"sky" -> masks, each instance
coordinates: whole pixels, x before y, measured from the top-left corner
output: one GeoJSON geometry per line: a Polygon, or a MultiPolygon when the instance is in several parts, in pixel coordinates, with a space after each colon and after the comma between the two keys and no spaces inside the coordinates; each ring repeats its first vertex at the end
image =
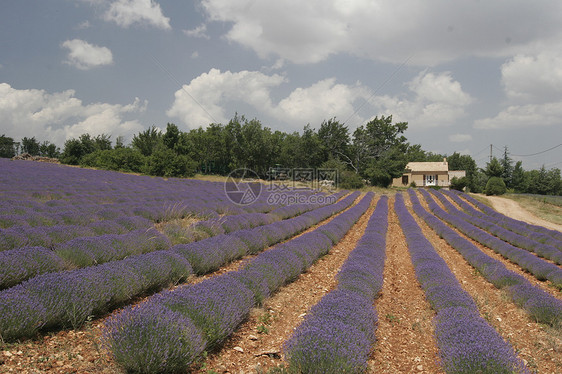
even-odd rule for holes
{"type": "Polygon", "coordinates": [[[17,140],[33,136],[40,141],[49,140],[62,148],[65,141],[83,134],[123,136],[127,144],[135,134],[154,125],[164,130],[170,121],[184,132],[214,123],[226,124],[237,113],[249,119],[257,119],[265,126],[286,132],[302,131],[305,124],[317,129],[323,121],[334,118],[349,127],[350,133],[376,116],[392,116],[394,122],[409,122],[406,136],[411,144],[420,144],[425,151],[451,155],[454,151],[470,155],[483,167],[491,154],[501,158],[506,146],[513,161],[522,161],[525,169],[562,167],[562,2],[555,0],[456,0],[202,0],[198,1],[146,0],[1,0],[0,11],[0,132],[17,140]]]}

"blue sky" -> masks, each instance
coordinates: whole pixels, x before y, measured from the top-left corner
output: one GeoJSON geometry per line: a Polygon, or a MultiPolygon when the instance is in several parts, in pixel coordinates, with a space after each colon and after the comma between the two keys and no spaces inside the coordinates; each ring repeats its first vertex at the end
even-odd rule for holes
{"type": "Polygon", "coordinates": [[[134,134],[153,125],[163,129],[171,121],[184,131],[214,122],[226,123],[236,112],[258,120],[274,130],[299,131],[308,123],[317,129],[324,119],[337,118],[352,130],[377,115],[393,115],[394,121],[408,121],[408,140],[432,152],[451,154],[456,151],[471,155],[483,167],[493,143],[493,155],[501,156],[504,145],[526,169],[562,166],[562,2],[551,0],[523,1],[371,0],[213,0],[191,1],[117,0],[3,0],[0,15],[0,132],[18,140],[27,135],[63,145],[65,140],[85,133],[124,136],[128,143],[134,134]]]}

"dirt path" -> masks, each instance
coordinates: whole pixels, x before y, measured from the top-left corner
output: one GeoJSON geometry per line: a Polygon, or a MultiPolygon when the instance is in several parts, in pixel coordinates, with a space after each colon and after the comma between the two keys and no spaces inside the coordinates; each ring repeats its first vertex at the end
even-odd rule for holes
{"type": "Polygon", "coordinates": [[[538,217],[523,208],[515,201],[497,196],[485,196],[492,204],[493,208],[500,213],[514,219],[523,221],[532,224],[541,226],[562,232],[562,226],[545,220],[538,217]]]}

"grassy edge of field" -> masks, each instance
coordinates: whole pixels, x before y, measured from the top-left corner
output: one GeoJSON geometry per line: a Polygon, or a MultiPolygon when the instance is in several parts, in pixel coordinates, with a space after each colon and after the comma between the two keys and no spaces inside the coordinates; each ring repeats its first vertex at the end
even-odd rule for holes
{"type": "Polygon", "coordinates": [[[540,200],[540,199],[533,197],[517,194],[506,194],[501,197],[508,198],[516,202],[524,209],[536,216],[550,222],[562,225],[562,208],[556,206],[540,200]]]}

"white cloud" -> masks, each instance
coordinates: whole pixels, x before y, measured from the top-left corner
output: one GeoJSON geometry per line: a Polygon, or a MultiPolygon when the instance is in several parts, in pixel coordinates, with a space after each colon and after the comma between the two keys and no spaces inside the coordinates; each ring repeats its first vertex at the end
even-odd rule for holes
{"type": "Polygon", "coordinates": [[[407,84],[410,90],[410,98],[404,98],[400,96],[380,96],[370,100],[386,114],[392,114],[394,119],[400,122],[404,121],[409,123],[411,127],[429,128],[454,125],[456,121],[465,116],[467,106],[471,104],[473,100],[470,95],[463,91],[459,82],[454,80],[448,71],[437,75],[433,73],[424,71],[407,84]]]}
{"type": "Polygon", "coordinates": [[[207,33],[207,27],[204,23],[194,29],[188,30],[183,30],[184,34],[190,37],[209,39],[210,39],[209,35],[207,33]]]}
{"type": "Polygon", "coordinates": [[[306,123],[317,124],[329,118],[335,117],[343,121],[349,121],[351,126],[369,119],[361,116],[361,112],[380,114],[393,114],[396,121],[408,121],[413,126],[426,127],[445,126],[450,125],[465,115],[465,109],[472,101],[471,97],[463,91],[459,83],[453,80],[449,73],[436,74],[423,72],[408,84],[411,98],[380,96],[371,97],[369,89],[360,83],[352,85],[338,84],[335,78],[324,79],[309,86],[296,88],[286,97],[275,103],[272,99],[271,90],[287,82],[282,75],[267,75],[260,72],[243,71],[236,73],[211,69],[210,71],[194,79],[175,93],[175,101],[167,112],[168,116],[178,118],[190,128],[205,126],[212,122],[227,122],[224,108],[241,103],[246,104],[286,125],[292,130],[300,130],[306,123]],[[368,101],[365,110],[358,111],[360,105],[364,105],[368,101]]]}
{"type": "Polygon", "coordinates": [[[509,106],[494,117],[474,121],[474,127],[478,129],[498,129],[521,128],[527,127],[531,128],[539,126],[562,126],[562,102],[553,102],[551,103],[537,104],[517,105],[509,106]]]}
{"type": "Polygon", "coordinates": [[[226,35],[228,39],[252,49],[261,57],[278,56],[297,63],[312,63],[322,61],[334,54],[345,53],[382,61],[401,62],[413,54],[411,64],[432,65],[469,55],[492,57],[509,56],[560,37],[562,30],[562,3],[546,0],[497,2],[475,1],[452,2],[445,0],[404,0],[398,3],[390,0],[295,0],[279,1],[227,0],[203,0],[202,5],[211,20],[223,22],[230,27],[226,35]]]}
{"type": "Polygon", "coordinates": [[[120,135],[130,138],[134,134],[144,128],[137,120],[128,120],[124,118],[128,115],[137,115],[146,109],[147,102],[141,102],[137,97],[132,104],[125,105],[102,103],[83,104],[81,100],[76,98],[74,90],[52,93],[36,89],[16,89],[5,83],[0,83],[0,116],[3,120],[6,134],[16,139],[33,136],[41,140],[47,140],[62,145],[66,139],[79,136],[87,132],[94,136],[103,133],[111,135],[115,138],[120,135]]]}
{"type": "Polygon", "coordinates": [[[315,124],[319,124],[324,120],[329,118],[336,117],[344,121],[351,116],[355,112],[353,104],[356,100],[361,98],[366,99],[369,91],[364,87],[358,84],[351,86],[340,84],[336,84],[335,78],[320,81],[306,88],[297,88],[286,98],[280,101],[278,105],[270,111],[278,118],[282,119],[290,123],[294,123],[300,128],[307,123],[315,124]]]}
{"type": "Polygon", "coordinates": [[[448,137],[450,142],[459,143],[467,142],[472,140],[472,135],[468,134],[453,134],[448,137]]]}
{"type": "Polygon", "coordinates": [[[160,5],[156,2],[152,0],[117,0],[112,3],[104,15],[104,19],[107,21],[112,21],[122,27],[127,28],[135,23],[153,26],[162,29],[171,29],[169,18],[163,15],[160,5]]]}
{"type": "Polygon", "coordinates": [[[227,122],[223,107],[226,102],[233,101],[244,102],[256,107],[264,109],[271,108],[270,89],[281,84],[285,79],[279,75],[268,76],[258,72],[245,71],[234,73],[227,71],[223,73],[217,69],[211,69],[209,73],[205,73],[192,80],[189,85],[185,85],[179,90],[175,92],[175,100],[171,108],[166,112],[168,116],[180,118],[183,122],[191,128],[205,127],[212,122],[227,122]]]}
{"type": "Polygon", "coordinates": [[[63,42],[61,46],[69,50],[67,58],[64,62],[81,70],[87,70],[95,67],[112,64],[113,62],[112,52],[106,47],[100,47],[79,39],[74,39],[63,42]]]}
{"type": "Polygon", "coordinates": [[[501,68],[503,85],[507,100],[504,108],[496,116],[477,120],[473,123],[475,128],[484,129],[495,129],[522,128],[540,126],[560,126],[562,122],[562,76],[562,52],[558,49],[544,51],[534,54],[518,54],[503,64],[501,68]]]}
{"type": "Polygon", "coordinates": [[[544,51],[535,55],[517,55],[502,65],[501,69],[502,73],[502,81],[508,98],[514,102],[529,103],[529,102],[538,103],[556,100],[562,100],[562,53],[559,47],[552,50],[544,51]]]}

